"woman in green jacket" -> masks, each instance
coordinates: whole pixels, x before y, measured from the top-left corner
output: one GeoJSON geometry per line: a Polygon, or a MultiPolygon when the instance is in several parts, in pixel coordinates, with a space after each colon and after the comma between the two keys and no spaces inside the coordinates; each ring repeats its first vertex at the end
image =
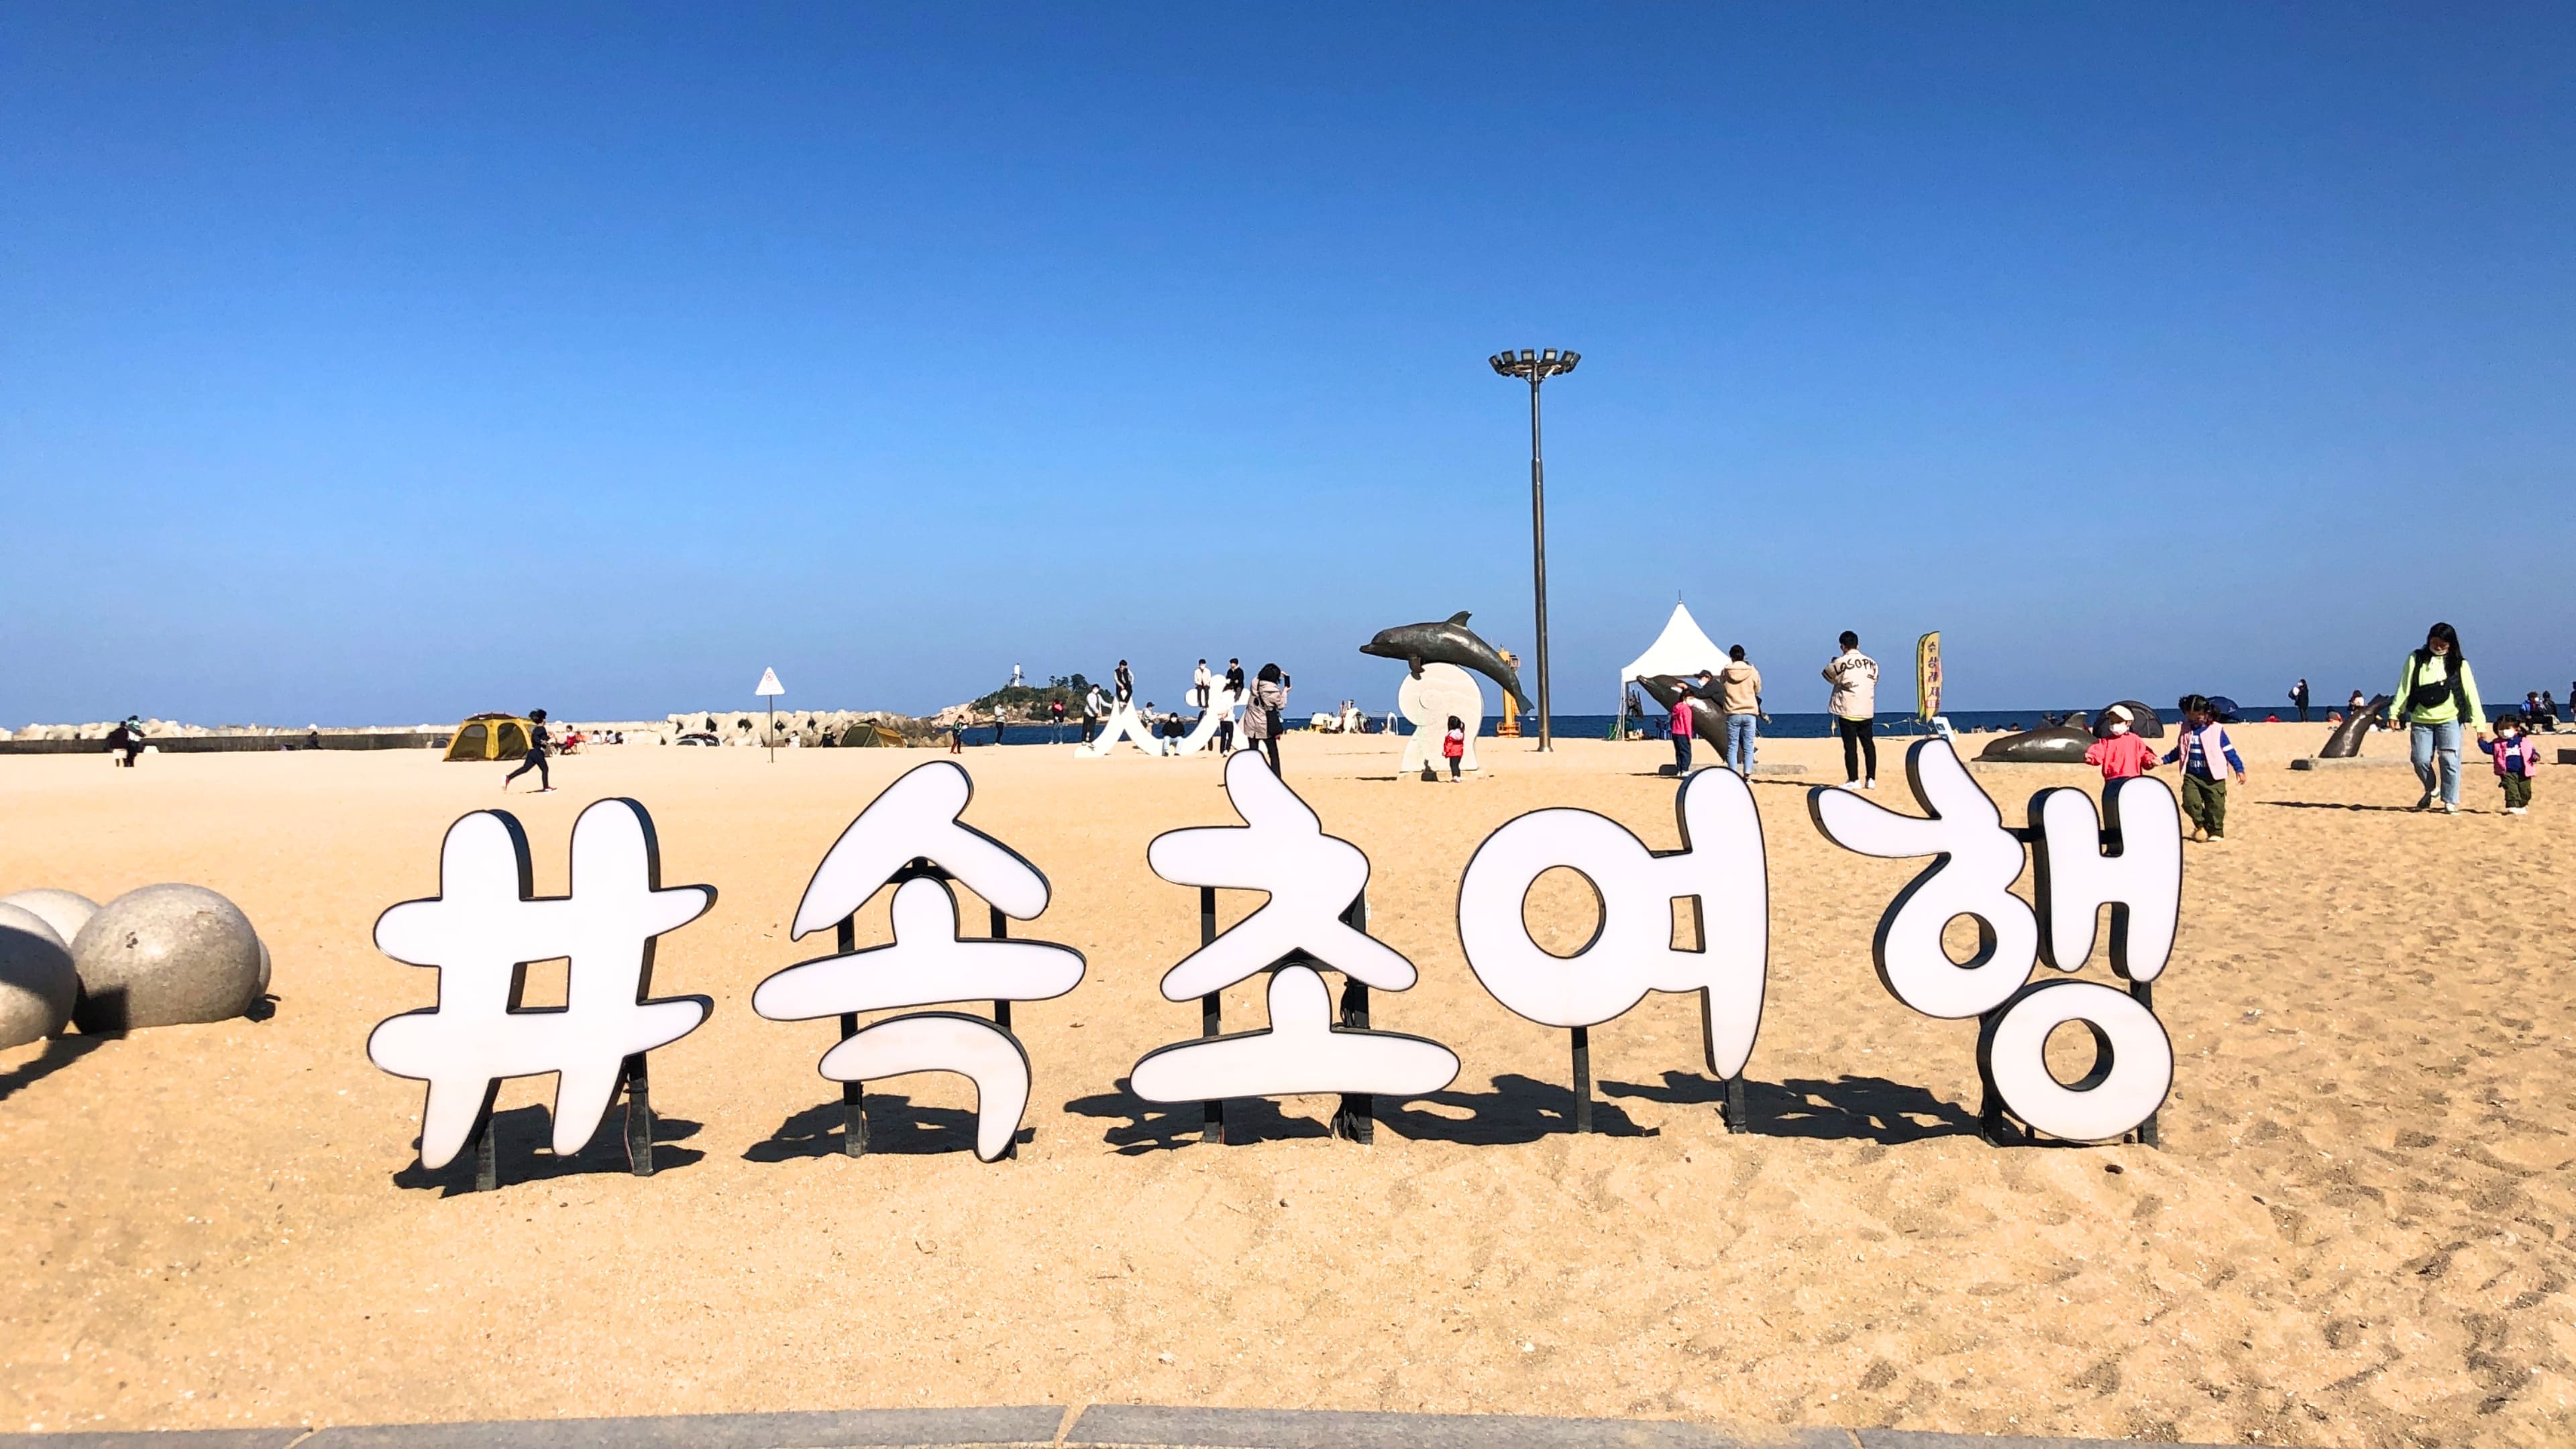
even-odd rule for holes
{"type": "Polygon", "coordinates": [[[2457,813],[2463,727],[2483,731],[2487,724],[2472,671],[2461,650],[2456,630],[2445,621],[2431,627],[2424,646],[2408,655],[2394,699],[2394,717],[2410,726],[2410,759],[2424,791],[2413,810],[2430,810],[2438,787],[2444,813],[2457,813]]]}

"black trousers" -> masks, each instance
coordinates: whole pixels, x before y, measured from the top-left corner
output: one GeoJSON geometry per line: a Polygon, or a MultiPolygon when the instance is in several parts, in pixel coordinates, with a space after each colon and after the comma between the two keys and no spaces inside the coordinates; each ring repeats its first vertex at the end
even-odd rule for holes
{"type": "Polygon", "coordinates": [[[1273,732],[1258,742],[1258,746],[1265,754],[1274,774],[1282,774],[1277,740],[1276,727],[1274,724],[1273,732]]]}
{"type": "Polygon", "coordinates": [[[1852,719],[1837,717],[1835,721],[1837,732],[1841,739],[1848,780],[1862,780],[1862,759],[1866,759],[1866,778],[1875,780],[1877,761],[1873,719],[1852,719]]]}
{"type": "Polygon", "coordinates": [[[532,748],[523,759],[519,767],[505,777],[505,785],[532,769],[539,772],[542,786],[550,788],[550,771],[546,761],[546,751],[532,748]]]}

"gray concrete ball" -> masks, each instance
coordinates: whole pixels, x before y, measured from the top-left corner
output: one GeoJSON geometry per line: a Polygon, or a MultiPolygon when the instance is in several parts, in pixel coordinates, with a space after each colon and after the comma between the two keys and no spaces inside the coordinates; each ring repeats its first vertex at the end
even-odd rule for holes
{"type": "Polygon", "coordinates": [[[47,921],[23,907],[0,903],[0,1049],[21,1046],[61,1032],[70,1019],[79,988],[70,950],[47,921]]]}
{"type": "Polygon", "coordinates": [[[233,903],[214,891],[188,884],[163,884],[140,888],[110,901],[83,928],[71,946],[81,988],[73,1019],[85,1034],[110,1033],[155,1026],[218,1021],[244,1014],[259,997],[259,939],[249,920],[233,903]]]}
{"type": "Polygon", "coordinates": [[[75,892],[51,888],[36,888],[19,891],[0,897],[0,904],[13,905],[29,911],[45,921],[66,946],[76,938],[80,930],[99,909],[97,903],[75,892]]]}

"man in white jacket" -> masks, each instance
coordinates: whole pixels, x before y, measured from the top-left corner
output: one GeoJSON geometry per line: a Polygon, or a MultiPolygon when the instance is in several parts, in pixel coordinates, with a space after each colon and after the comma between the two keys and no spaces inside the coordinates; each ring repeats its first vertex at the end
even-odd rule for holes
{"type": "Polygon", "coordinates": [[[1864,789],[1875,790],[1876,750],[1874,734],[1875,688],[1880,669],[1874,660],[1859,651],[1857,634],[1846,630],[1840,636],[1841,652],[1824,667],[1821,675],[1832,687],[1828,708],[1842,742],[1847,775],[1846,785],[1859,782],[1864,789]]]}

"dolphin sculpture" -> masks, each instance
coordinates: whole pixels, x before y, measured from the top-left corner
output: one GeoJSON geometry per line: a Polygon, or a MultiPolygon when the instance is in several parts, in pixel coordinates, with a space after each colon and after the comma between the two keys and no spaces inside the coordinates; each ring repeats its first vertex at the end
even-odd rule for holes
{"type": "Polygon", "coordinates": [[[1449,663],[1486,676],[1506,691],[1524,711],[1534,707],[1522,688],[1516,671],[1503,661],[1498,651],[1467,627],[1470,614],[1462,610],[1444,621],[1410,624],[1381,630],[1359,653],[1405,661],[1412,676],[1419,679],[1424,663],[1449,663]]]}
{"type": "Polygon", "coordinates": [[[1659,675],[1635,680],[1659,706],[1667,711],[1687,694],[1690,698],[1694,732],[1702,740],[1721,741],[1725,734],[1724,715],[1713,701],[1697,689],[1695,680],[1679,676],[1659,675]]]}
{"type": "Polygon", "coordinates": [[[2355,758],[2359,755],[2364,740],[2374,722],[2382,717],[2393,701],[2393,696],[2383,694],[2374,696],[2364,708],[2355,711],[2338,726],[2318,753],[2318,758],[2331,759],[2355,758]]]}

